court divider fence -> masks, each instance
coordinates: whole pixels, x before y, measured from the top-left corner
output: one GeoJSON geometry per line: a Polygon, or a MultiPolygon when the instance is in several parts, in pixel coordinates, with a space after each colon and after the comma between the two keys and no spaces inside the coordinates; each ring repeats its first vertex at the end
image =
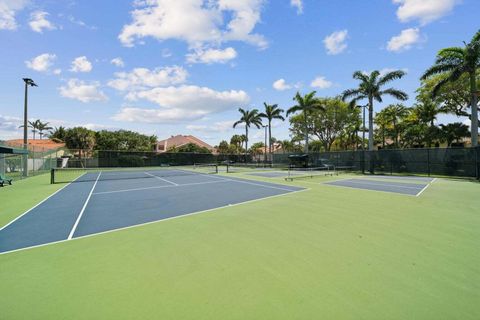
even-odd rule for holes
{"type": "MultiPolygon", "coordinates": [[[[479,179],[480,165],[480,147],[474,148],[457,148],[391,149],[387,149],[371,151],[346,151],[316,152],[308,154],[308,162],[303,165],[310,167],[319,167],[327,165],[343,168],[348,168],[352,171],[376,174],[410,174],[475,178],[479,179]]],[[[174,166],[215,163],[220,165],[230,163],[260,163],[251,156],[240,154],[183,153],[161,153],[141,151],[62,150],[61,156],[57,158],[54,164],[56,168],[98,168],[129,167],[174,166]]],[[[293,156],[299,153],[274,153],[271,158],[271,162],[276,167],[289,167],[293,156]]]]}

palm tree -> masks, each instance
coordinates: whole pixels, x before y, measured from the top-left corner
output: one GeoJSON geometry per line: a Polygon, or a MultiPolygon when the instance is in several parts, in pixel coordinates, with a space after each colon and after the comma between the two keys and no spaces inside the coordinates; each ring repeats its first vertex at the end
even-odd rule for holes
{"type": "Polygon", "coordinates": [[[409,114],[409,111],[404,105],[400,104],[392,104],[388,106],[383,110],[385,113],[386,119],[391,123],[393,132],[395,147],[399,149],[399,138],[400,134],[399,125],[398,127],[399,122],[409,114]]]}
{"type": "Polygon", "coordinates": [[[251,125],[253,125],[258,128],[262,127],[262,122],[259,113],[257,109],[249,110],[245,110],[241,108],[239,108],[239,112],[241,113],[241,118],[233,124],[233,128],[234,128],[238,125],[244,123],[245,125],[245,160],[247,160],[248,148],[248,130],[251,125]]]}
{"type": "Polygon", "coordinates": [[[39,132],[40,138],[41,140],[44,134],[43,131],[47,131],[52,129],[53,128],[49,126],[49,122],[46,122],[44,123],[39,120],[38,121],[37,128],[39,132]]]}
{"type": "Polygon", "coordinates": [[[304,152],[308,154],[308,143],[309,137],[308,122],[308,118],[311,112],[319,109],[324,110],[323,106],[322,106],[320,101],[315,97],[316,91],[313,91],[303,96],[302,97],[298,91],[293,99],[297,104],[288,109],[286,114],[287,116],[291,114],[299,111],[303,113],[304,119],[304,127],[305,141],[304,152]]]}
{"type": "Polygon", "coordinates": [[[279,108],[277,104],[271,105],[266,104],[268,103],[264,103],[265,110],[264,112],[259,114],[259,116],[264,118],[268,120],[269,142],[269,154],[272,154],[272,140],[271,123],[274,119],[278,119],[284,121],[285,119],[282,115],[283,111],[285,110],[279,108]]]}
{"type": "Polygon", "coordinates": [[[478,93],[476,78],[478,69],[480,69],[480,29],[473,37],[470,43],[465,43],[465,47],[451,47],[440,50],[437,55],[434,65],[425,71],[421,78],[423,80],[427,79],[435,75],[443,74],[447,77],[437,83],[432,92],[432,96],[436,96],[441,88],[447,84],[457,81],[463,74],[468,74],[470,82],[470,93],[471,97],[470,101],[471,113],[471,138],[472,146],[475,147],[478,145],[478,111],[477,107],[479,91],[478,93]]]}
{"type": "Polygon", "coordinates": [[[342,93],[342,98],[344,101],[352,97],[351,105],[354,106],[359,100],[368,99],[369,121],[369,151],[373,150],[374,143],[373,132],[373,101],[383,102],[382,96],[387,95],[391,96],[396,99],[404,101],[408,99],[408,95],[403,91],[393,88],[382,90],[382,87],[394,80],[402,78],[405,74],[405,72],[400,70],[389,72],[381,76],[379,71],[377,70],[370,73],[370,75],[364,73],[360,71],[356,71],[353,75],[353,78],[360,81],[358,88],[346,90],[342,93]]]}

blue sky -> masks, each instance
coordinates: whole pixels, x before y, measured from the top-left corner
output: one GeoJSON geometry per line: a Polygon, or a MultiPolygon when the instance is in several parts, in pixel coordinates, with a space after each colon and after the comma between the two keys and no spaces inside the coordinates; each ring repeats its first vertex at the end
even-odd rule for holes
{"type": "MultiPolygon", "coordinates": [[[[0,82],[0,140],[21,137],[18,127],[23,115],[23,77],[32,77],[40,86],[31,90],[29,118],[41,119],[55,126],[83,125],[93,129],[130,129],[164,138],[176,134],[193,134],[214,145],[236,133],[241,134],[244,130],[230,128],[238,116],[238,107],[262,109],[263,102],[279,104],[284,110],[293,105],[292,98],[297,90],[303,93],[316,89],[319,96],[334,96],[356,85],[351,76],[354,71],[405,69],[407,76],[393,85],[404,90],[412,97],[406,104],[412,105],[421,73],[432,64],[437,51],[444,47],[462,45],[462,41],[468,41],[478,29],[478,0],[345,0],[341,1],[299,0],[104,0],[100,1],[0,0],[0,82]]],[[[275,124],[272,135],[281,139],[289,138],[288,122],[275,124]]],[[[263,141],[263,130],[253,130],[251,140],[263,141]]],[[[376,105],[377,111],[392,101],[388,100],[376,105]]],[[[442,116],[440,122],[454,121],[452,117],[442,116]]]]}

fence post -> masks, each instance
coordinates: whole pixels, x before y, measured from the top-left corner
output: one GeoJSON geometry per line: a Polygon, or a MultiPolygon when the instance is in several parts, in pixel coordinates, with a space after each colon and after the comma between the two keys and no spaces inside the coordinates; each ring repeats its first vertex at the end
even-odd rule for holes
{"type": "Polygon", "coordinates": [[[475,160],[476,166],[475,164],[476,172],[476,176],[477,180],[480,180],[480,146],[477,146],[475,149],[475,160]]]}
{"type": "Polygon", "coordinates": [[[430,148],[428,148],[427,151],[427,168],[428,176],[430,177],[431,172],[430,171],[430,148]]]}

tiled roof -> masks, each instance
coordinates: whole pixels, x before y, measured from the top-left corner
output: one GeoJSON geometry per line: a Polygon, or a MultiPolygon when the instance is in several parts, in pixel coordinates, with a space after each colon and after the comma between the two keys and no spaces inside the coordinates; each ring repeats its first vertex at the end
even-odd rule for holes
{"type": "Polygon", "coordinates": [[[212,151],[215,149],[210,145],[195,137],[191,135],[177,135],[157,142],[157,151],[166,151],[171,148],[175,146],[178,147],[191,143],[193,143],[201,147],[204,147],[212,151]],[[163,149],[159,147],[163,145],[163,149]]]}
{"type": "MultiPolygon", "coordinates": [[[[58,143],[49,139],[29,139],[28,142],[28,149],[34,150],[32,149],[54,150],[65,146],[65,144],[63,143],[58,143]]],[[[8,140],[5,142],[7,146],[16,147],[23,147],[23,139],[14,139],[12,140],[8,140]]]]}

